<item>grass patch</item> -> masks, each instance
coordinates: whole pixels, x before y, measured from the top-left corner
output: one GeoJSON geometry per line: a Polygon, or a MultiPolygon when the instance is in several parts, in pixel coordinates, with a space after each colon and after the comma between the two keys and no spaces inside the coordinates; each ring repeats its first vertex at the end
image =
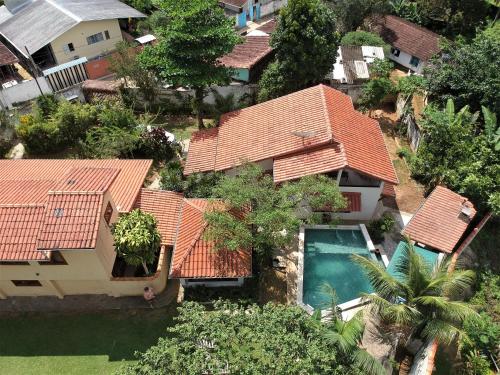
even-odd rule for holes
{"type": "Polygon", "coordinates": [[[86,314],[33,314],[11,317],[0,317],[0,371],[1,375],[58,374],[78,375],[103,374],[111,374],[125,363],[135,361],[134,352],[145,350],[155,343],[160,336],[165,336],[166,327],[172,324],[172,318],[175,313],[175,306],[167,309],[158,309],[152,310],[105,312],[86,314]]]}

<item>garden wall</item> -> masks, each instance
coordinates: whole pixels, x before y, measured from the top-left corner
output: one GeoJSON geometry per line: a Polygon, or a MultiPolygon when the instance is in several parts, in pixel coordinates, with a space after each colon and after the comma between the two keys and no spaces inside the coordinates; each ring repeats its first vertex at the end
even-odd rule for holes
{"type": "Polygon", "coordinates": [[[45,94],[53,93],[49,85],[44,77],[37,77],[39,78],[29,80],[23,81],[12,87],[6,88],[0,90],[0,102],[2,106],[8,109],[12,108],[15,103],[19,103],[28,101],[36,98],[41,95],[40,90],[45,94]],[[37,80],[40,87],[39,89],[37,84],[37,80]]]}

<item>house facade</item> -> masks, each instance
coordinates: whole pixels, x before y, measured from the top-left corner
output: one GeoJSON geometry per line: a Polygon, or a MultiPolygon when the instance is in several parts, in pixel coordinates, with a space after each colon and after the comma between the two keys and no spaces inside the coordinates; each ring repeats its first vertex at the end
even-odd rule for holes
{"type": "Polygon", "coordinates": [[[123,40],[119,19],[140,18],[146,17],[141,13],[118,0],[87,1],[83,0],[8,0],[0,9],[0,36],[3,41],[22,58],[27,59],[31,56],[36,64],[41,68],[45,68],[65,63],[83,57],[90,59],[107,54],[115,49],[116,43],[123,40]]]}
{"type": "Polygon", "coordinates": [[[437,34],[427,29],[401,18],[391,15],[375,16],[370,18],[365,21],[365,27],[370,31],[379,34],[391,47],[388,58],[415,73],[421,74],[425,66],[432,56],[437,55],[440,51],[439,42],[440,36],[437,34]]]}
{"type": "Polygon", "coordinates": [[[370,220],[381,198],[391,185],[398,183],[378,122],[356,111],[349,96],[322,84],[314,87],[223,115],[219,127],[196,132],[192,136],[184,171],[186,175],[197,172],[222,171],[228,174],[238,174],[238,167],[247,162],[257,163],[272,176],[276,184],[299,179],[304,176],[318,174],[327,174],[335,180],[348,203],[345,210],[336,214],[347,220],[370,220]]]}

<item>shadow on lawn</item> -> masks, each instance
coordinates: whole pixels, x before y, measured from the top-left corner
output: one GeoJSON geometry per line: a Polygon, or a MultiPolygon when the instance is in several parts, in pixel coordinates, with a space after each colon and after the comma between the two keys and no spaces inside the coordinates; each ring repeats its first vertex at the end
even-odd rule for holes
{"type": "Polygon", "coordinates": [[[107,355],[110,361],[133,360],[135,351],[144,351],[156,343],[159,337],[166,335],[166,327],[173,324],[172,319],[176,312],[175,306],[151,310],[69,314],[33,314],[11,317],[0,317],[0,356],[82,356],[107,355]]]}

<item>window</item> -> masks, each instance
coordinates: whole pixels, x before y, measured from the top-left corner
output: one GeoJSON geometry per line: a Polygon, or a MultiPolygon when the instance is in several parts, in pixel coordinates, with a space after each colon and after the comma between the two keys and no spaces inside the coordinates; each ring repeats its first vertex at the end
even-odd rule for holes
{"type": "Polygon", "coordinates": [[[110,39],[110,35],[108,30],[105,30],[104,32],[106,40],[109,40],[110,39]]]}
{"type": "Polygon", "coordinates": [[[410,61],[410,65],[414,67],[417,67],[418,66],[420,62],[419,58],[418,58],[414,56],[412,56],[410,61]]]}
{"type": "Polygon", "coordinates": [[[104,215],[105,220],[108,225],[110,224],[110,221],[113,213],[113,209],[111,204],[109,201],[108,203],[105,210],[104,215]]]}
{"type": "Polygon", "coordinates": [[[91,35],[92,36],[87,37],[87,41],[88,45],[94,44],[104,40],[103,34],[104,33],[100,32],[99,33],[91,35]]]}
{"type": "Polygon", "coordinates": [[[68,50],[71,51],[71,52],[75,50],[73,43],[68,43],[68,50]]]}
{"type": "Polygon", "coordinates": [[[60,252],[60,251],[55,250],[50,252],[50,261],[46,262],[39,262],[39,265],[43,266],[46,265],[67,265],[67,263],[65,259],[61,253],[60,252]]]}
{"type": "Polygon", "coordinates": [[[13,265],[29,265],[29,262],[25,261],[11,261],[13,262],[5,261],[0,261],[0,265],[8,265],[6,266],[13,265]]]}
{"type": "Polygon", "coordinates": [[[40,287],[43,285],[37,280],[11,280],[14,285],[18,287],[40,287]]]}
{"type": "Polygon", "coordinates": [[[396,48],[391,48],[391,54],[397,57],[399,57],[400,53],[400,50],[396,48]]]}

